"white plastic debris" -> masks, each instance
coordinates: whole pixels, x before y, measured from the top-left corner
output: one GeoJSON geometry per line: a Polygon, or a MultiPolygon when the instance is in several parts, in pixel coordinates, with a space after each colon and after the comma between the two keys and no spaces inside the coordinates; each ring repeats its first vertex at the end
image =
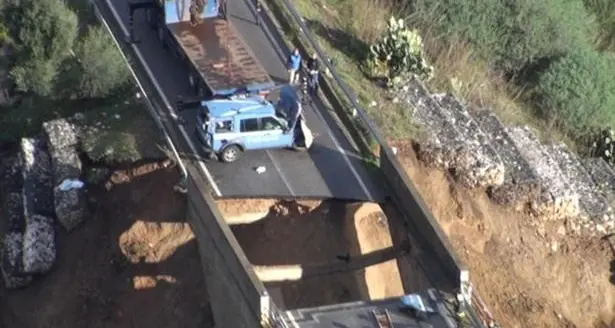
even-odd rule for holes
{"type": "Polygon", "coordinates": [[[262,173],[266,172],[266,168],[263,166],[258,166],[255,170],[258,174],[262,174],[262,173]]]}
{"type": "Polygon", "coordinates": [[[59,189],[63,191],[68,191],[74,189],[81,189],[84,185],[85,184],[81,181],[76,179],[66,179],[59,185],[59,189]]]}

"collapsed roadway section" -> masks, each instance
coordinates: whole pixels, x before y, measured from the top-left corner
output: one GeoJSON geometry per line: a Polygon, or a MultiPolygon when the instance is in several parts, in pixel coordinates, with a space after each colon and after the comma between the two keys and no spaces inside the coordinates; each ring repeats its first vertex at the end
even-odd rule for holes
{"type": "Polygon", "coordinates": [[[208,1],[198,24],[190,24],[189,1],[164,2],[166,7],[157,7],[159,2],[147,3],[132,8],[123,0],[99,0],[109,11],[101,13],[111,21],[111,28],[117,39],[132,38],[134,54],[138,62],[133,68],[140,70],[160,96],[164,107],[161,118],[175,121],[172,128],[177,129],[182,140],[175,140],[184,158],[195,162],[212,186],[214,196],[221,198],[244,198],[259,197],[339,199],[382,202],[384,194],[367,169],[360,153],[347,139],[328,110],[308,101],[303,107],[303,116],[314,137],[313,143],[307,152],[298,152],[286,149],[272,149],[245,151],[237,161],[226,163],[210,159],[196,133],[198,108],[177,109],[177,99],[199,100],[243,91],[261,93],[270,91],[269,98],[281,84],[286,84],[288,74],[284,65],[286,54],[267,28],[258,23],[247,1],[228,1],[220,7],[218,1],[208,1]],[[139,6],[147,10],[133,10],[139,6]]]}

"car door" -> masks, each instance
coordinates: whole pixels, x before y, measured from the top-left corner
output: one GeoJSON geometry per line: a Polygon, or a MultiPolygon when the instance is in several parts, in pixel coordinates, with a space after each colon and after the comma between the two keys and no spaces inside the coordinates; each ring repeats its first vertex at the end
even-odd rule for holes
{"type": "Polygon", "coordinates": [[[263,117],[259,120],[260,125],[259,125],[262,135],[263,148],[276,148],[291,147],[293,140],[293,135],[283,127],[281,123],[277,119],[273,117],[263,117]]]}
{"type": "Polygon", "coordinates": [[[259,126],[259,122],[258,118],[240,118],[240,143],[244,146],[245,150],[251,150],[264,148],[266,147],[263,142],[260,135],[261,133],[259,126]]]}

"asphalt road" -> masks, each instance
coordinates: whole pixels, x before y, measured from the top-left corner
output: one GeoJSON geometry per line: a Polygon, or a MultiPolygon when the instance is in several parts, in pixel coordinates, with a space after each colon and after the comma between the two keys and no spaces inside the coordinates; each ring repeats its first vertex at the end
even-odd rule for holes
{"type": "MultiPolygon", "coordinates": [[[[173,107],[178,96],[188,99],[195,98],[189,87],[185,65],[170,52],[164,49],[156,34],[145,21],[145,15],[142,10],[135,15],[135,31],[139,42],[133,47],[123,45],[123,49],[129,49],[133,52],[132,59],[139,62],[134,69],[146,72],[140,75],[147,77],[151,86],[159,93],[166,108],[160,113],[163,117],[182,117],[177,122],[182,140],[176,141],[183,155],[199,162],[198,166],[211,183],[214,196],[222,198],[248,197],[331,198],[364,201],[383,201],[384,193],[367,170],[358,151],[351,145],[339,128],[328,111],[319,101],[305,109],[306,120],[315,136],[314,144],[308,152],[298,152],[287,150],[247,151],[238,162],[228,164],[207,160],[195,134],[195,110],[187,110],[177,113],[173,107]],[[267,170],[259,175],[254,169],[263,165],[267,170]]],[[[257,25],[251,6],[245,0],[229,0],[229,15],[235,26],[276,83],[284,83],[287,75],[284,65],[286,54],[267,28],[257,25]]],[[[123,40],[128,31],[128,8],[126,0],[97,0],[99,4],[108,7],[101,12],[110,24],[117,39],[123,40]]]]}

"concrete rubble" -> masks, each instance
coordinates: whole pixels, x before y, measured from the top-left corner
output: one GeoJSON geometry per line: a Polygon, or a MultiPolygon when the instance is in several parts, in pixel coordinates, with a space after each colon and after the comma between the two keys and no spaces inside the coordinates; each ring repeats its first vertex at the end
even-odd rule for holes
{"type": "Polygon", "coordinates": [[[79,225],[84,220],[87,215],[87,195],[83,188],[63,190],[59,187],[65,179],[80,179],[82,175],[82,164],[79,158],[76,146],[78,142],[77,131],[71,123],[64,119],[59,119],[44,123],[43,128],[50,151],[53,181],[53,194],[55,202],[55,213],[58,220],[66,230],[70,231],[79,225]]]}
{"type": "Polygon", "coordinates": [[[414,78],[409,81],[406,90],[405,101],[411,105],[412,115],[415,122],[420,125],[422,133],[419,142],[419,149],[417,153],[418,157],[428,166],[450,169],[455,167],[460,158],[469,152],[460,134],[450,122],[446,118],[442,112],[438,103],[432,98],[424,85],[418,79],[414,78]]]}
{"type": "Polygon", "coordinates": [[[506,128],[494,113],[489,110],[483,110],[472,114],[483,131],[489,138],[494,149],[499,155],[505,169],[503,183],[499,186],[490,189],[488,193],[491,199],[495,202],[502,205],[515,205],[527,203],[532,199],[538,198],[539,184],[539,180],[527,161],[523,157],[520,151],[513,142],[507,133],[506,128]]]}
{"type": "Polygon", "coordinates": [[[508,135],[523,157],[528,163],[539,179],[540,183],[540,190],[537,198],[530,201],[531,209],[534,215],[546,220],[557,220],[579,216],[580,211],[579,196],[575,189],[573,190],[556,162],[553,158],[542,145],[536,136],[526,127],[513,127],[507,129],[508,135]]]}
{"type": "Polygon", "coordinates": [[[466,146],[465,156],[458,158],[454,171],[456,180],[468,188],[498,186],[504,183],[505,175],[505,168],[500,157],[491,145],[491,140],[483,132],[476,121],[471,117],[466,106],[452,95],[434,95],[433,97],[440,105],[444,115],[460,134],[466,146]]]}
{"type": "Polygon", "coordinates": [[[580,206],[579,226],[590,233],[597,232],[602,233],[612,231],[615,226],[614,214],[606,198],[599,193],[597,185],[588,171],[577,157],[577,156],[570,151],[565,144],[557,144],[545,146],[556,161],[563,174],[564,178],[568,180],[572,189],[578,193],[580,206]]]}

